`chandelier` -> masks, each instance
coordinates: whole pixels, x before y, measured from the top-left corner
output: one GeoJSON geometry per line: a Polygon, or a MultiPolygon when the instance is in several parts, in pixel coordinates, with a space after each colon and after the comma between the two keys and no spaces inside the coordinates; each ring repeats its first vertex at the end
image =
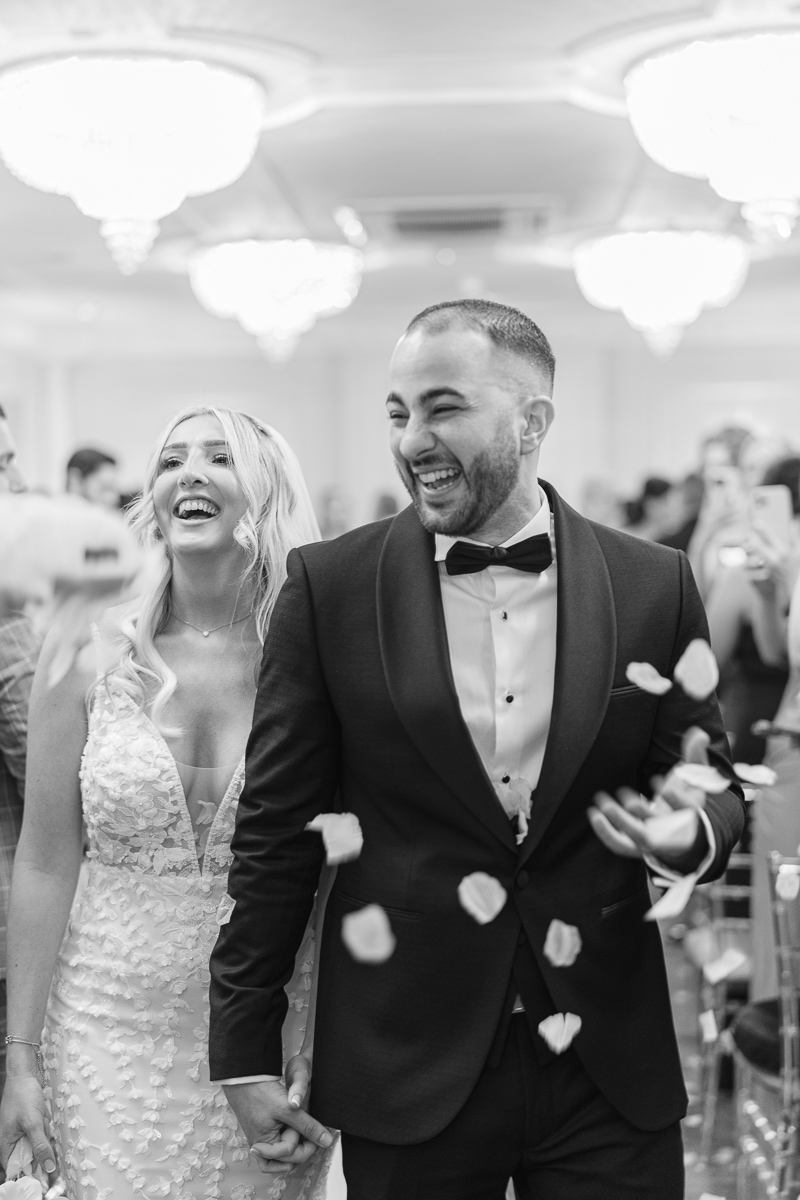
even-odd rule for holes
{"type": "Polygon", "coordinates": [[[197,251],[189,261],[189,275],[192,288],[201,304],[217,316],[236,319],[247,332],[255,336],[265,354],[276,362],[288,358],[294,350],[301,335],[311,329],[320,316],[337,314],[349,306],[359,291],[363,261],[360,251],[350,246],[287,239],[275,241],[249,240],[223,244],[197,251]]]}
{"type": "Polygon", "coordinates": [[[650,231],[621,233],[582,243],[574,250],[573,263],[578,285],[585,298],[596,307],[620,311],[633,328],[642,332],[648,344],[656,353],[667,353],[676,346],[685,328],[698,317],[703,308],[723,306],[738,294],[746,278],[750,258],[745,243],[736,237],[710,232],[650,231]]]}
{"type": "Polygon", "coordinates": [[[159,57],[98,55],[65,58],[12,68],[0,75],[0,155],[8,168],[24,182],[42,190],[70,196],[83,214],[101,221],[101,231],[120,269],[129,274],[144,260],[158,233],[160,219],[177,209],[186,198],[224,188],[240,176],[253,158],[264,117],[266,96],[255,80],[229,69],[194,61],[159,57]]]}
{"type": "Polygon", "coordinates": [[[800,205],[800,31],[759,32],[704,40],[651,57],[633,68],[625,77],[628,111],[633,129],[646,154],[672,172],[706,179],[722,198],[741,203],[746,220],[757,231],[789,236],[800,205]]]}

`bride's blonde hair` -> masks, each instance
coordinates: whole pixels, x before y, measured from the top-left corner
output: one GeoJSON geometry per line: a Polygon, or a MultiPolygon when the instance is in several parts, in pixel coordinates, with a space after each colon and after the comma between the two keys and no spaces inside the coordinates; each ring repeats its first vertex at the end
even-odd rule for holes
{"type": "Polygon", "coordinates": [[[290,548],[318,539],[319,533],[299,466],[281,435],[248,413],[213,406],[197,405],[182,410],[169,423],[158,438],[147,467],[142,493],[128,511],[128,520],[144,546],[154,549],[161,562],[153,581],[118,625],[122,644],[113,674],[114,682],[143,707],[147,706],[156,725],[177,684],[175,675],[157,650],[155,639],[168,618],[173,562],[156,520],[153,493],[163,451],[176,428],[187,419],[200,416],[214,416],[222,428],[232,466],[248,506],[234,529],[233,537],[246,553],[246,565],[240,580],[240,588],[252,583],[254,616],[259,641],[263,644],[277,596],[286,578],[286,559],[290,548]]]}

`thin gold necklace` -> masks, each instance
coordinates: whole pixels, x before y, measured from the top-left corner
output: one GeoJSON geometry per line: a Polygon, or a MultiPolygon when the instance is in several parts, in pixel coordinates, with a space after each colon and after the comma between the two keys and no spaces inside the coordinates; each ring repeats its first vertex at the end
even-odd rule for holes
{"type": "Polygon", "coordinates": [[[251,612],[242,617],[235,620],[227,621],[221,625],[207,630],[200,627],[180,617],[170,607],[169,614],[180,622],[200,632],[205,639],[212,633],[216,632],[224,628],[231,628],[235,625],[244,622],[252,616],[251,612]]]}

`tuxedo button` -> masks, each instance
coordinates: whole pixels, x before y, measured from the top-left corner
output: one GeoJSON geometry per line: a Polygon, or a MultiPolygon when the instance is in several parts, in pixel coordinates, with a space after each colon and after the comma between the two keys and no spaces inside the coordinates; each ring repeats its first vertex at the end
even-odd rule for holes
{"type": "Polygon", "coordinates": [[[518,889],[523,889],[527,887],[530,880],[529,873],[523,869],[516,875],[515,884],[518,889]]]}

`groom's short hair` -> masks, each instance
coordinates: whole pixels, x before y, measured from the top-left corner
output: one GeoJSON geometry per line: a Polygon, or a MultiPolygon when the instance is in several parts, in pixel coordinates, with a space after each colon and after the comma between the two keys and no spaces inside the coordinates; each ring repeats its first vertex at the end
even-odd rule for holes
{"type": "Polygon", "coordinates": [[[442,333],[454,327],[472,328],[482,332],[499,348],[523,358],[540,370],[552,389],[555,367],[555,357],[547,337],[531,319],[515,308],[493,301],[478,299],[459,299],[435,304],[425,309],[414,317],[407,327],[406,334],[420,327],[431,333],[442,333]]]}

